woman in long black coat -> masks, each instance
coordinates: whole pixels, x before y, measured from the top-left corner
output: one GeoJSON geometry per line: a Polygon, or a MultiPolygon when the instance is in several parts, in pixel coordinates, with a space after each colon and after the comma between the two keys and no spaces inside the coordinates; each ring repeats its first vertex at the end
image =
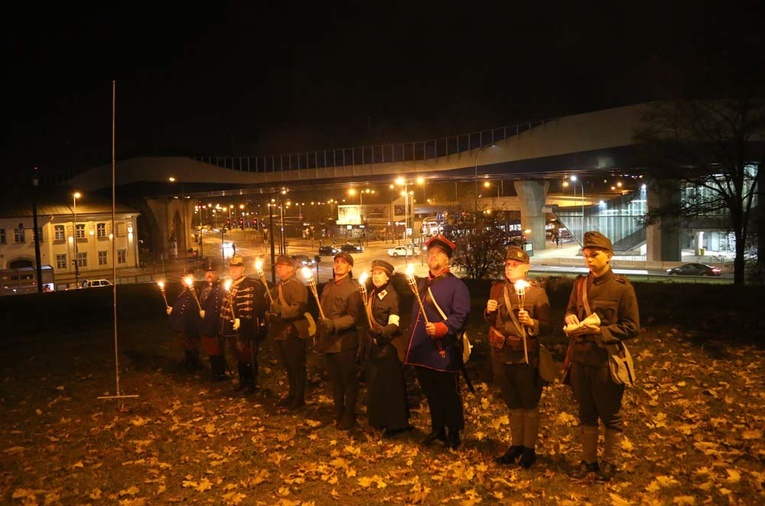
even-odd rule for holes
{"type": "Polygon", "coordinates": [[[392,436],[408,428],[409,412],[403,367],[392,341],[399,333],[399,303],[398,294],[389,282],[395,268],[388,262],[375,259],[372,263],[372,278],[373,288],[369,294],[366,309],[371,324],[369,329],[371,340],[369,356],[366,369],[367,375],[367,412],[370,426],[385,430],[384,436],[392,436]]]}

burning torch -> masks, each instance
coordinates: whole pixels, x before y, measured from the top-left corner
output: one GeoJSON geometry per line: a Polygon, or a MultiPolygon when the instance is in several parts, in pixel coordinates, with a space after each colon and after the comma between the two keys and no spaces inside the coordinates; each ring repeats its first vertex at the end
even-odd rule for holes
{"type": "Polygon", "coordinates": [[[255,262],[255,268],[258,275],[266,288],[266,292],[269,299],[271,305],[273,305],[274,301],[269,289],[268,291],[268,286],[263,269],[263,262],[261,258],[257,258],[255,262]]]}
{"type": "Polygon", "coordinates": [[[314,278],[311,270],[305,265],[301,270],[301,275],[305,278],[312,293],[317,303],[319,313],[321,320],[326,318],[323,311],[317,291],[316,282],[314,278]]]}
{"type": "Polygon", "coordinates": [[[184,278],[184,282],[187,286],[197,304],[198,308],[200,311],[202,310],[200,302],[195,291],[193,278],[190,276],[188,276],[184,278]]]}
{"type": "MultiPolygon", "coordinates": [[[[519,301],[519,310],[524,310],[525,300],[525,292],[527,287],[531,285],[523,279],[519,279],[514,283],[515,291],[519,301]]],[[[524,349],[524,356],[526,364],[529,364],[528,355],[528,349],[527,345],[526,332],[522,324],[522,334],[524,349]]]]}
{"type": "Polygon", "coordinates": [[[164,281],[158,281],[157,284],[159,288],[166,306],[166,307],[170,307],[167,300],[166,296],[165,285],[164,281]]]}
{"type": "Polygon", "coordinates": [[[360,286],[359,288],[367,317],[368,322],[370,328],[374,328],[372,320],[367,307],[368,301],[368,295],[366,285],[366,281],[368,276],[366,272],[365,272],[360,275],[359,282],[360,286]]]}

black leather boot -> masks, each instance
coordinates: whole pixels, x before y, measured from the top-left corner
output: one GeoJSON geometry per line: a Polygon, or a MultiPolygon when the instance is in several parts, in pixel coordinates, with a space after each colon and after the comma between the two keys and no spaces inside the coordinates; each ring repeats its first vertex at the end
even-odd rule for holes
{"type": "Polygon", "coordinates": [[[445,442],[447,441],[446,433],[444,429],[434,430],[419,443],[425,446],[429,446],[437,440],[445,442]]]}
{"type": "Polygon", "coordinates": [[[534,464],[536,460],[536,456],[535,449],[531,448],[523,447],[522,454],[519,463],[520,466],[526,469],[530,467],[534,464]]]}
{"type": "Polygon", "coordinates": [[[502,464],[515,464],[518,459],[522,456],[524,450],[523,446],[518,445],[516,446],[511,446],[502,456],[494,458],[496,462],[502,464]]]}
{"type": "Polygon", "coordinates": [[[446,444],[447,447],[456,450],[460,446],[461,442],[459,431],[458,429],[449,429],[446,444]]]}

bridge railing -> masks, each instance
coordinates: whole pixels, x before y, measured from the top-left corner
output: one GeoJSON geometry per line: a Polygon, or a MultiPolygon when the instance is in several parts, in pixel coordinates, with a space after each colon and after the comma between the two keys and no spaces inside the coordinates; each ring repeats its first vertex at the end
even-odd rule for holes
{"type": "Polygon", "coordinates": [[[406,162],[419,161],[447,156],[479,148],[519,134],[532,128],[543,124],[549,120],[536,121],[429,140],[349,148],[343,148],[308,152],[261,156],[192,156],[196,160],[228,169],[250,172],[263,173],[291,170],[406,162]]]}

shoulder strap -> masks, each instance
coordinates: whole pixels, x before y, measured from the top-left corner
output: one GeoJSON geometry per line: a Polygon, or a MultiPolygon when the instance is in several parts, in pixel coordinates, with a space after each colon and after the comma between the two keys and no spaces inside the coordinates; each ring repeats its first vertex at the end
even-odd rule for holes
{"type": "Polygon", "coordinates": [[[587,277],[582,277],[580,283],[580,292],[583,305],[587,316],[588,316],[592,313],[590,307],[587,294],[587,277]]]}
{"type": "Polygon", "coordinates": [[[284,300],[283,294],[282,283],[280,282],[277,287],[278,296],[280,304],[285,307],[288,306],[285,299],[284,300]]]}
{"type": "Polygon", "coordinates": [[[372,309],[372,303],[376,294],[373,292],[371,297],[368,298],[368,302],[364,305],[368,316],[368,320],[370,324],[370,327],[374,329],[379,329],[383,326],[379,324],[374,317],[372,309]]]}
{"type": "Polygon", "coordinates": [[[443,320],[444,320],[448,319],[438,304],[431,291],[430,287],[427,288],[430,300],[431,300],[438,311],[443,320]]]}
{"type": "Polygon", "coordinates": [[[505,302],[507,310],[513,321],[513,322],[521,334],[521,337],[525,337],[526,333],[525,326],[521,325],[514,312],[511,304],[509,300],[509,294],[508,296],[507,286],[505,285],[503,290],[505,302]]]}

